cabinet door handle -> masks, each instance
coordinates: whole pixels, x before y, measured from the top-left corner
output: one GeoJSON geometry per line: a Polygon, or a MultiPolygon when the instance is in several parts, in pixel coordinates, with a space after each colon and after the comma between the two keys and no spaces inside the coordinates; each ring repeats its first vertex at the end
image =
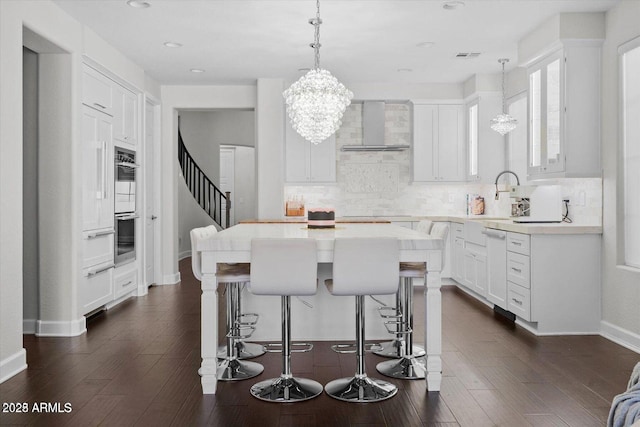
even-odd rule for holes
{"type": "Polygon", "coordinates": [[[512,301],[519,305],[522,305],[523,303],[522,301],[515,298],[512,298],[512,301]]]}
{"type": "Polygon", "coordinates": [[[121,286],[123,288],[129,286],[132,282],[131,280],[125,283],[121,286]]]}
{"type": "Polygon", "coordinates": [[[102,109],[106,109],[106,106],[103,105],[98,103],[94,102],[93,105],[98,107],[102,109]]]}
{"type": "Polygon", "coordinates": [[[497,239],[504,240],[506,237],[506,233],[497,231],[485,229],[481,231],[481,233],[489,237],[499,238],[497,239]]]}
{"type": "Polygon", "coordinates": [[[102,142],[103,161],[102,180],[102,199],[107,199],[107,169],[108,165],[107,152],[107,141],[105,140],[103,141],[102,142]]]}
{"type": "Polygon", "coordinates": [[[115,230],[108,230],[106,231],[97,232],[89,234],[88,234],[86,238],[88,239],[92,239],[98,237],[106,235],[115,234],[115,230]]]}
{"type": "Polygon", "coordinates": [[[115,264],[111,264],[107,266],[96,270],[90,271],[87,273],[87,277],[91,277],[98,274],[108,270],[115,267],[115,264]]]}
{"type": "Polygon", "coordinates": [[[517,241],[512,241],[512,244],[518,246],[522,246],[522,243],[517,241]]]}
{"type": "Polygon", "coordinates": [[[511,267],[512,270],[517,272],[520,273],[522,272],[522,270],[514,267],[511,267]]]}

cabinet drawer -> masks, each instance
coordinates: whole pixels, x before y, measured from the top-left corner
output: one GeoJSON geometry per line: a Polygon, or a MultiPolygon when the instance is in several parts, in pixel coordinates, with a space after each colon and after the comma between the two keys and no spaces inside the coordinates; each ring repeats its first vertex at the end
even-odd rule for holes
{"type": "Polygon", "coordinates": [[[525,234],[509,232],[507,234],[507,251],[519,253],[525,255],[530,255],[530,236],[525,234]]]}
{"type": "Polygon", "coordinates": [[[455,223],[451,223],[452,236],[453,234],[454,238],[457,237],[464,239],[464,226],[463,224],[455,223]]]}
{"type": "Polygon", "coordinates": [[[119,298],[136,289],[137,287],[137,269],[133,270],[123,274],[118,274],[114,280],[114,299],[119,298]]]}
{"type": "Polygon", "coordinates": [[[83,277],[79,292],[79,298],[82,314],[85,314],[111,301],[113,297],[113,275],[114,267],[112,263],[104,265],[90,268],[83,271],[83,277]]]}
{"type": "Polygon", "coordinates": [[[114,99],[113,88],[114,82],[94,69],[85,65],[83,68],[83,75],[82,98],[84,104],[98,110],[113,116],[114,99]]]}
{"type": "Polygon", "coordinates": [[[530,288],[530,260],[529,256],[511,252],[507,252],[507,280],[526,288],[530,288]]]}
{"type": "Polygon", "coordinates": [[[508,281],[507,305],[507,309],[516,315],[527,321],[531,321],[530,290],[508,281]]]}
{"type": "Polygon", "coordinates": [[[114,230],[102,230],[104,231],[83,232],[82,249],[83,259],[82,264],[82,268],[86,268],[105,263],[113,263],[114,259],[114,230]]]}

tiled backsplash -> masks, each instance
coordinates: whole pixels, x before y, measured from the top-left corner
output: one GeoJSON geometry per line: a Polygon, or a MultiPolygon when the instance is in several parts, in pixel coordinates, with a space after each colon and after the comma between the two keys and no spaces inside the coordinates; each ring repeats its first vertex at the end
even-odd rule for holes
{"type": "MultiPolygon", "coordinates": [[[[495,186],[491,184],[447,184],[411,183],[411,150],[392,152],[344,152],[340,150],[342,145],[362,144],[362,104],[352,104],[345,113],[342,126],[336,135],[337,163],[335,185],[285,185],[285,200],[293,196],[302,196],[307,207],[335,207],[337,216],[385,216],[466,215],[466,194],[478,194],[485,198],[485,215],[495,217],[509,217],[512,201],[506,193],[501,193],[499,200],[495,201],[495,186]]],[[[600,225],[602,221],[602,183],[600,178],[554,179],[554,184],[561,184],[563,197],[571,199],[569,216],[575,223],[600,225]]],[[[411,134],[410,107],[405,104],[387,104],[385,110],[385,144],[411,144],[411,134]]]]}

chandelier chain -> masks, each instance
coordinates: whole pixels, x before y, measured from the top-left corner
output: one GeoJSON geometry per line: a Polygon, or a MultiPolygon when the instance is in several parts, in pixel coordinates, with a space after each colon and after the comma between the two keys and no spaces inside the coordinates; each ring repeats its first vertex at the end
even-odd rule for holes
{"type": "Polygon", "coordinates": [[[506,100],[505,81],[505,63],[509,61],[508,59],[501,59],[500,61],[502,65],[502,110],[506,115],[506,100]]]}
{"type": "Polygon", "coordinates": [[[314,37],[314,45],[313,43],[314,51],[314,69],[320,69],[320,25],[322,22],[320,16],[320,1],[316,0],[317,11],[315,20],[313,20],[313,24],[315,28],[314,37]]]}

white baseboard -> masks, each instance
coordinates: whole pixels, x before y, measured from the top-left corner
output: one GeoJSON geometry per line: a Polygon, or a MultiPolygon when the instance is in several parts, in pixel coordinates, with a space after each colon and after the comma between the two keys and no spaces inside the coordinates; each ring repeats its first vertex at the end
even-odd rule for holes
{"type": "Polygon", "coordinates": [[[604,337],[622,346],[640,354],[640,335],[636,334],[605,321],[601,321],[601,329],[600,334],[604,337]]]}
{"type": "Polygon", "coordinates": [[[26,350],[23,348],[14,354],[0,361],[0,384],[27,368],[26,357],[26,350]]]}
{"type": "Polygon", "coordinates": [[[178,260],[180,261],[191,256],[191,250],[187,250],[189,251],[180,252],[178,260]]]}
{"type": "Polygon", "coordinates": [[[180,282],[181,278],[180,277],[180,273],[178,272],[174,274],[164,275],[163,278],[161,285],[174,285],[180,282]]]}
{"type": "Polygon", "coordinates": [[[59,337],[68,337],[81,335],[86,332],[86,319],[83,315],[80,319],[69,321],[46,321],[38,320],[36,323],[36,336],[59,337]]]}
{"type": "Polygon", "coordinates": [[[37,323],[37,319],[23,319],[23,334],[34,334],[36,333],[37,323]]]}

